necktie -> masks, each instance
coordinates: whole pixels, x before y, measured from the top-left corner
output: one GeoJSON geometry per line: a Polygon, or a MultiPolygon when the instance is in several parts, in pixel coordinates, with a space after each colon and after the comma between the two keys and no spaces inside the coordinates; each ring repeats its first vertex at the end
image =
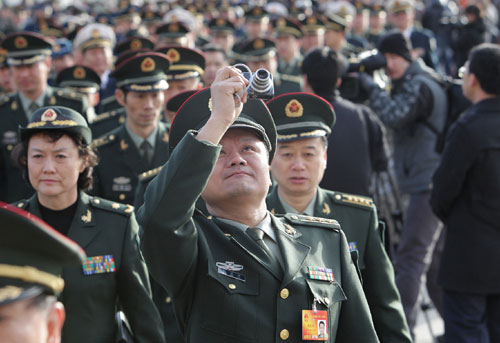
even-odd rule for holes
{"type": "Polygon", "coordinates": [[[265,234],[263,230],[259,228],[252,228],[248,227],[246,231],[247,235],[250,236],[265,253],[267,258],[266,260],[273,269],[273,270],[278,271],[282,276],[282,269],[277,257],[272,252],[269,248],[264,241],[264,236],[265,234]]]}
{"type": "Polygon", "coordinates": [[[148,141],[144,140],[141,144],[140,146],[142,157],[144,158],[148,165],[149,166],[151,162],[150,145],[148,141]]]}
{"type": "Polygon", "coordinates": [[[29,107],[30,115],[34,112],[39,108],[38,104],[36,102],[32,102],[29,107]]]}

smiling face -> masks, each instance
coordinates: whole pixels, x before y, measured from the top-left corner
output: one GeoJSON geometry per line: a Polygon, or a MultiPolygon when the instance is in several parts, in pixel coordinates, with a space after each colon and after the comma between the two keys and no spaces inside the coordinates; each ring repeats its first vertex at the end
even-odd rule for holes
{"type": "Polygon", "coordinates": [[[253,201],[260,202],[264,200],[271,182],[269,173],[268,154],[265,144],[251,130],[245,129],[229,129],[220,142],[222,149],[215,167],[202,195],[207,204],[218,206],[222,203],[229,201],[238,201],[246,199],[252,199],[253,201]]]}
{"type": "Polygon", "coordinates": [[[56,199],[61,201],[70,205],[75,201],[78,193],[78,188],[77,184],[80,173],[85,169],[83,158],[79,154],[78,148],[73,140],[68,135],[63,135],[61,138],[54,142],[46,135],[42,133],[32,135],[28,143],[27,159],[28,173],[30,183],[37,192],[38,198],[42,204],[48,202],[52,199],[56,199]]]}
{"type": "Polygon", "coordinates": [[[327,157],[325,144],[320,137],[278,143],[277,150],[271,165],[272,174],[278,184],[279,191],[289,196],[301,196],[314,194],[323,176],[326,165],[326,161],[327,157]]]}

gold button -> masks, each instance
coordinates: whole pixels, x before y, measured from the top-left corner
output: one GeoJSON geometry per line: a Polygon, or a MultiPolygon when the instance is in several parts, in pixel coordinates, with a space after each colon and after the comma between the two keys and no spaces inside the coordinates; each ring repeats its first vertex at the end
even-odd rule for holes
{"type": "Polygon", "coordinates": [[[95,199],[93,200],[95,204],[99,204],[100,202],[100,200],[99,199],[95,199]]]}
{"type": "Polygon", "coordinates": [[[124,200],[125,198],[125,194],[120,194],[119,197],[120,200],[124,200]]]}
{"type": "Polygon", "coordinates": [[[7,150],[10,151],[13,149],[13,145],[9,145],[11,144],[7,145],[7,150]]]}
{"type": "Polygon", "coordinates": [[[338,194],[334,197],[338,200],[341,200],[342,196],[341,198],[341,195],[338,194]]]}
{"type": "Polygon", "coordinates": [[[282,299],[287,299],[289,295],[289,290],[286,288],[285,288],[281,290],[280,295],[282,299]]]}
{"type": "Polygon", "coordinates": [[[295,220],[299,219],[298,218],[298,216],[294,215],[292,215],[291,218],[295,220]]]}
{"type": "Polygon", "coordinates": [[[329,298],[325,297],[324,300],[325,304],[329,305],[330,301],[329,298]]]}
{"type": "Polygon", "coordinates": [[[21,208],[25,205],[23,204],[25,203],[22,202],[18,203],[17,207],[18,206],[20,208],[21,208]]]}
{"type": "Polygon", "coordinates": [[[172,300],[171,297],[167,296],[165,299],[165,301],[167,304],[171,303],[172,300]]]}
{"type": "Polygon", "coordinates": [[[287,340],[289,337],[289,331],[285,329],[284,329],[282,330],[281,330],[280,334],[280,338],[283,340],[287,340]]]}
{"type": "Polygon", "coordinates": [[[233,290],[236,289],[236,285],[234,284],[229,284],[228,287],[233,290]]]}

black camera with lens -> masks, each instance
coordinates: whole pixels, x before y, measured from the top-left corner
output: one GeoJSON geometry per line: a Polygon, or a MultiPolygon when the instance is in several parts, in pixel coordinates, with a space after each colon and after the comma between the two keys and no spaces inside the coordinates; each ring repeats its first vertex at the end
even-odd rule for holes
{"type": "Polygon", "coordinates": [[[248,99],[259,99],[268,100],[274,98],[274,90],[273,75],[267,70],[263,68],[258,69],[255,73],[252,73],[248,66],[242,64],[238,64],[233,66],[241,70],[243,75],[249,82],[247,89],[247,95],[248,99]]]}

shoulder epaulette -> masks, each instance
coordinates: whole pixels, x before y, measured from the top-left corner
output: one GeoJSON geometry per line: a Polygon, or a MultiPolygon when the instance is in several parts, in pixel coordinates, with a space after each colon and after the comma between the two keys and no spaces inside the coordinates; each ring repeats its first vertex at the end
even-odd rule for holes
{"type": "Polygon", "coordinates": [[[356,205],[363,208],[372,210],[373,202],[372,198],[356,195],[347,194],[339,192],[335,192],[333,198],[336,203],[352,205],[356,205]]]}
{"type": "Polygon", "coordinates": [[[1,106],[9,102],[15,95],[15,94],[10,93],[12,94],[6,94],[0,97],[0,106],[1,106]]]}
{"type": "Polygon", "coordinates": [[[117,98],[113,95],[108,97],[107,97],[101,101],[100,105],[105,105],[115,100],[117,98]]]}
{"type": "Polygon", "coordinates": [[[102,209],[121,214],[128,216],[132,213],[134,212],[134,207],[131,205],[115,202],[101,198],[97,197],[92,197],[91,201],[90,202],[93,206],[97,208],[102,209]]]}
{"type": "Polygon", "coordinates": [[[293,224],[312,226],[319,227],[328,228],[335,231],[339,231],[340,227],[339,223],[335,220],[331,219],[316,217],[314,217],[303,215],[286,213],[284,217],[286,220],[293,224]]]}
{"type": "Polygon", "coordinates": [[[83,98],[84,96],[73,91],[69,91],[61,89],[56,92],[57,96],[63,97],[68,99],[77,100],[83,100],[83,98]]]}
{"type": "Polygon", "coordinates": [[[161,170],[163,166],[161,166],[147,171],[140,174],[138,178],[141,182],[145,180],[155,176],[158,175],[161,170]]]}
{"type": "Polygon", "coordinates": [[[281,79],[285,81],[289,81],[297,83],[302,83],[303,81],[302,77],[300,76],[285,74],[280,74],[281,79]]]}
{"type": "Polygon", "coordinates": [[[122,111],[118,110],[113,110],[111,111],[110,111],[98,114],[95,116],[93,122],[92,120],[92,124],[94,124],[98,122],[103,121],[110,118],[114,117],[122,113],[122,111]]]}
{"type": "Polygon", "coordinates": [[[110,143],[114,141],[116,138],[117,137],[113,134],[108,134],[104,136],[96,139],[92,141],[91,146],[91,148],[95,149],[110,143]]]}

